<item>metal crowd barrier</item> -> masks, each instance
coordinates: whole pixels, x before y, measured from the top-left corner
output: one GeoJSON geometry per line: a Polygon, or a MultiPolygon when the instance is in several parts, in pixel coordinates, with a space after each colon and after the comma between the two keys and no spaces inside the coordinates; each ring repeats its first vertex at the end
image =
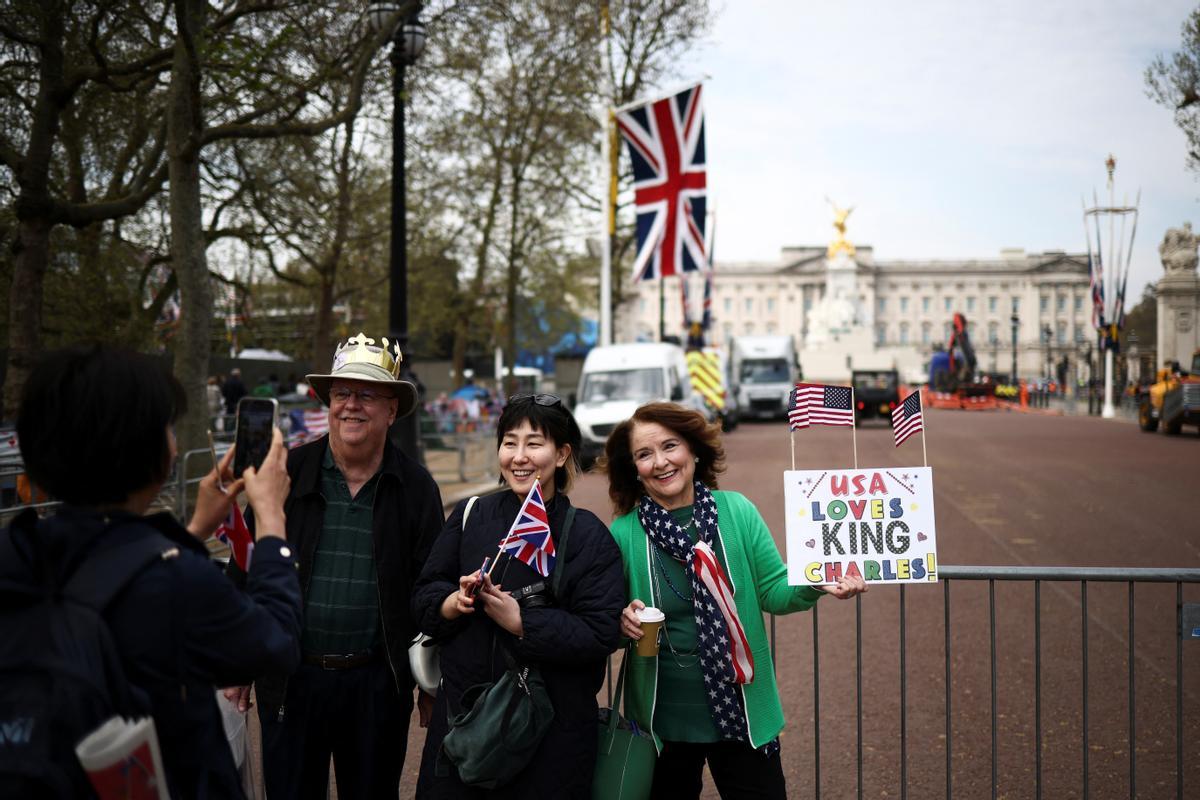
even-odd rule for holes
{"type": "MultiPolygon", "coordinates": [[[[1200,569],[983,567],[941,565],[940,572],[943,599],[944,675],[945,798],[954,797],[952,694],[954,638],[951,623],[952,587],[963,582],[987,582],[990,650],[991,798],[999,796],[998,767],[999,759],[997,666],[996,581],[1033,583],[1033,619],[1035,796],[1040,800],[1044,789],[1043,752],[1045,729],[1043,722],[1043,649],[1041,589],[1043,582],[1079,582],[1081,652],[1079,661],[1082,719],[1078,790],[1088,799],[1093,777],[1089,771],[1089,725],[1097,722],[1089,716],[1089,583],[1126,583],[1128,612],[1125,634],[1128,648],[1126,686],[1127,720],[1099,720],[1104,725],[1123,725],[1128,738],[1127,778],[1130,798],[1138,796],[1137,664],[1135,616],[1137,584],[1174,584],[1176,613],[1174,726],[1175,796],[1184,799],[1184,699],[1183,640],[1200,640],[1200,603],[1184,603],[1183,584],[1200,584],[1200,569]]],[[[899,644],[899,798],[908,798],[909,731],[907,707],[906,585],[900,585],[897,628],[899,644]]],[[[855,613],[857,752],[857,798],[863,798],[863,596],[858,596],[855,613]]],[[[812,608],[813,688],[814,720],[820,720],[819,605],[812,608]]],[[[813,725],[813,787],[819,800],[822,786],[820,725],[813,725]]],[[[1095,622],[1112,634],[1121,634],[1106,620],[1095,622]]],[[[771,619],[772,656],[775,643],[775,619],[771,619]]],[[[1104,796],[1114,796],[1112,783],[1106,783],[1104,796]]],[[[1026,796],[1020,792],[1006,796],[1026,796]]]]}

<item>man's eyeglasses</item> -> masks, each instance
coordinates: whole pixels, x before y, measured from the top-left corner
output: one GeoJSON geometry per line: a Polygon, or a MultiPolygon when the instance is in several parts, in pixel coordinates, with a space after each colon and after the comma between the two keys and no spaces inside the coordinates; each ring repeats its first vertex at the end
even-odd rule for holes
{"type": "Polygon", "coordinates": [[[393,395],[387,393],[379,390],[363,389],[351,389],[344,387],[337,387],[330,390],[330,398],[340,403],[346,403],[352,396],[356,396],[361,404],[365,405],[369,405],[389,399],[393,399],[393,395]]]}
{"type": "Polygon", "coordinates": [[[528,402],[532,402],[538,405],[546,407],[562,407],[562,401],[558,396],[551,394],[526,394],[524,395],[515,395],[509,398],[509,403],[528,402]]]}

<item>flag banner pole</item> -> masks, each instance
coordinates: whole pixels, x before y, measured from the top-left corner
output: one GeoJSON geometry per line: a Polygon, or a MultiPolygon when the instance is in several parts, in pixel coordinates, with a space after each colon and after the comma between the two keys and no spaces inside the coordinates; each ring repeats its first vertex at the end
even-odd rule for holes
{"type": "Polygon", "coordinates": [[[924,412],[923,399],[922,395],[921,400],[922,404],[921,411],[922,416],[921,420],[922,424],[922,431],[921,429],[924,466],[928,468],[928,461],[926,445],[927,423],[928,417],[924,412]]]}
{"type": "Polygon", "coordinates": [[[790,442],[791,466],[792,471],[796,471],[796,466],[794,436],[794,429],[789,431],[790,442]]]}
{"type": "Polygon", "coordinates": [[[855,395],[853,386],[851,386],[851,400],[853,455],[854,469],[858,470],[857,443],[856,439],[857,421],[857,416],[855,412],[856,407],[855,402],[855,395]]]}
{"type": "Polygon", "coordinates": [[[672,97],[705,82],[712,79],[711,74],[704,73],[698,77],[686,82],[678,84],[666,90],[659,92],[656,96],[644,97],[614,108],[614,113],[620,113],[656,102],[666,97],[672,97]]]}

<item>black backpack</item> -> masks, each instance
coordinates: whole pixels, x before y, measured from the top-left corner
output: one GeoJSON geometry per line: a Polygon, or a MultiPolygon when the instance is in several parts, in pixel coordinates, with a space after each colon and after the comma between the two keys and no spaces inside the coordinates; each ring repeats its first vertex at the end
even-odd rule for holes
{"type": "MultiPolygon", "coordinates": [[[[165,536],[157,534],[91,552],[62,586],[49,579],[45,553],[36,552],[33,569],[27,569],[28,581],[0,580],[0,798],[70,798],[94,796],[73,750],[80,740],[114,715],[130,718],[148,715],[150,710],[147,695],[127,682],[115,644],[101,612],[132,579],[153,563],[178,555],[178,549],[165,536]]],[[[21,561],[8,530],[0,533],[0,575],[12,575],[21,561]]],[[[13,522],[13,530],[36,528],[36,514],[24,512],[13,522]]],[[[38,531],[32,530],[30,540],[38,550],[38,531]]]]}

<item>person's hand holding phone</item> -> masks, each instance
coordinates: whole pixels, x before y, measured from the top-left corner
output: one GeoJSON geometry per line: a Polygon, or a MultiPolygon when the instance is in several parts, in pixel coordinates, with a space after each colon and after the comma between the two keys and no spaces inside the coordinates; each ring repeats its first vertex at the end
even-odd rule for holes
{"type": "Polygon", "coordinates": [[[478,591],[487,579],[485,572],[490,559],[485,558],[482,568],[470,574],[460,576],[458,589],[446,597],[442,605],[441,614],[446,619],[450,620],[475,612],[475,598],[478,591]]]}
{"type": "Polygon", "coordinates": [[[255,527],[257,538],[272,536],[286,538],[286,519],[283,508],[290,489],[290,478],[287,472],[287,451],[284,445],[282,432],[277,427],[273,431],[270,448],[260,467],[247,466],[240,481],[244,483],[247,496],[255,515],[255,527]]]}
{"type": "Polygon", "coordinates": [[[234,455],[232,447],[199,483],[195,507],[187,528],[192,535],[202,540],[208,538],[222,521],[228,516],[231,505],[243,488],[243,480],[233,480],[231,465],[234,455]]]}

